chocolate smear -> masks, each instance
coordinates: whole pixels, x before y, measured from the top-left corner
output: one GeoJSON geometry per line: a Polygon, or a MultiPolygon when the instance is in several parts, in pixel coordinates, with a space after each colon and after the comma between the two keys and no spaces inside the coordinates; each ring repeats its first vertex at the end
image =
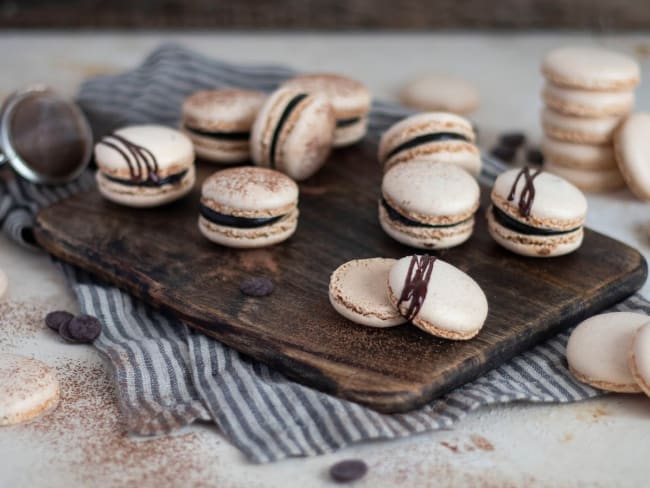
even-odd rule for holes
{"type": "Polygon", "coordinates": [[[510,202],[514,200],[517,185],[521,177],[524,176],[524,186],[520,194],[518,204],[520,216],[526,217],[530,215],[531,209],[534,201],[535,195],[534,179],[541,173],[540,169],[535,170],[531,175],[530,167],[523,167],[520,171],[514,181],[507,199],[510,202]]]}

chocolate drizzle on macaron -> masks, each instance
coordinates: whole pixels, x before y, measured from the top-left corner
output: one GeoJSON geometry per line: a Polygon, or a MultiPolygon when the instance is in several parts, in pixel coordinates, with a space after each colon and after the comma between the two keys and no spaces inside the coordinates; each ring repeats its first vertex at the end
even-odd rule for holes
{"type": "Polygon", "coordinates": [[[428,286],[434,266],[436,260],[436,256],[427,255],[419,256],[415,255],[411,257],[403,289],[397,303],[397,308],[408,321],[412,321],[417,315],[422,307],[428,291],[428,286]],[[408,302],[408,307],[405,313],[401,311],[401,305],[408,302]]]}
{"type": "Polygon", "coordinates": [[[529,167],[525,167],[520,170],[513,183],[509,194],[507,200],[509,202],[513,201],[515,196],[517,186],[521,177],[524,176],[524,187],[520,194],[518,205],[520,215],[524,217],[529,217],[535,196],[535,192],[534,179],[541,173],[540,169],[535,170],[535,172],[531,174],[529,167]]]}
{"type": "Polygon", "coordinates": [[[129,168],[130,176],[130,182],[135,184],[148,183],[156,185],[160,184],[160,179],[158,174],[159,168],[158,161],[152,152],[148,149],[135,143],[124,137],[116,133],[112,133],[102,138],[99,143],[112,148],[120,154],[129,168]],[[134,158],[132,163],[128,153],[134,158]]]}
{"type": "Polygon", "coordinates": [[[302,100],[304,100],[309,95],[305,93],[301,93],[296,95],[289,101],[281,115],[275,128],[273,134],[269,148],[269,164],[272,169],[275,169],[275,158],[278,141],[284,127],[291,114],[302,100]]]}

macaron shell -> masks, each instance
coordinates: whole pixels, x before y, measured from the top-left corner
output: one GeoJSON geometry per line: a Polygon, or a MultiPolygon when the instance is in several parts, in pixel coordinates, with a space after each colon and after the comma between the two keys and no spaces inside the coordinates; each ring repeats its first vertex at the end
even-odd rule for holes
{"type": "Polygon", "coordinates": [[[389,300],[386,286],[389,272],[396,260],[383,258],[366,259],[350,261],[342,265],[333,272],[330,278],[329,291],[330,302],[337,312],[352,321],[359,324],[372,327],[389,327],[407,322],[394,307],[389,300]]]}
{"type": "Polygon", "coordinates": [[[353,144],[361,140],[367,132],[368,121],[368,117],[361,117],[360,120],[353,124],[343,127],[336,127],[334,136],[333,147],[341,147],[353,144]]]}
{"type": "Polygon", "coordinates": [[[629,364],[632,375],[638,385],[646,395],[650,396],[650,323],[647,323],[638,329],[634,337],[632,347],[629,358],[629,364]]]}
{"type": "Polygon", "coordinates": [[[249,132],[255,118],[266,98],[266,94],[259,91],[245,90],[233,88],[218,90],[203,90],[196,92],[185,99],[182,107],[183,123],[192,128],[210,132],[249,132]]]}
{"type": "Polygon", "coordinates": [[[606,169],[588,169],[568,168],[557,164],[552,160],[548,160],[545,164],[546,171],[561,177],[570,182],[582,191],[589,193],[608,192],[617,190],[623,187],[625,183],[620,172],[617,167],[606,169]]]}
{"type": "Polygon", "coordinates": [[[272,224],[261,227],[243,229],[219,225],[209,221],[200,215],[198,223],[200,232],[209,240],[213,242],[227,247],[245,249],[259,248],[277,244],[286,240],[295,233],[297,227],[299,212],[297,208],[278,221],[272,224]]]}
{"type": "Polygon", "coordinates": [[[629,355],[632,347],[635,334],[640,327],[650,321],[650,317],[643,314],[630,312],[614,312],[596,315],[580,323],[571,334],[567,344],[566,355],[570,370],[577,379],[594,387],[608,391],[633,393],[640,392],[641,388],[636,382],[629,368],[629,355]]]}
{"type": "Polygon", "coordinates": [[[43,363],[35,359],[8,353],[0,353],[0,426],[12,425],[28,421],[56,407],[59,401],[60,394],[59,383],[52,369],[43,363]]]}
{"type": "Polygon", "coordinates": [[[650,113],[639,112],[631,115],[623,122],[614,140],[614,145],[617,163],[624,179],[631,191],[640,199],[650,201],[650,113]]]}
{"type": "Polygon", "coordinates": [[[594,118],[588,118],[565,115],[547,108],[542,111],[542,124],[545,134],[550,137],[561,141],[590,144],[606,144],[612,141],[614,134],[622,119],[621,116],[609,116],[594,118]]]}
{"type": "Polygon", "coordinates": [[[478,148],[474,144],[463,141],[444,141],[440,142],[434,142],[420,145],[415,148],[399,152],[384,163],[383,169],[385,172],[396,166],[406,163],[407,164],[414,160],[424,160],[435,163],[437,162],[455,165],[461,168],[474,177],[478,177],[482,167],[482,162],[478,148]]]}
{"type": "Polygon", "coordinates": [[[591,47],[562,47],[549,52],[544,58],[542,66],[542,72],[547,79],[558,85],[593,90],[623,90],[630,89],[637,85],[640,79],[640,69],[638,63],[626,55],[613,51],[591,47]]]}
{"type": "Polygon", "coordinates": [[[403,104],[420,110],[449,112],[459,114],[466,114],[476,110],[479,104],[479,94],[475,86],[464,79],[456,76],[443,74],[427,74],[414,79],[406,83],[402,89],[399,98],[403,104]]]}
{"type": "Polygon", "coordinates": [[[250,160],[250,146],[248,140],[240,141],[236,141],[222,140],[204,136],[181,129],[190,139],[193,143],[196,155],[203,160],[214,162],[221,164],[234,164],[246,162],[250,160]]]}
{"type": "Polygon", "coordinates": [[[551,161],[554,165],[581,170],[596,170],[615,169],[617,166],[613,148],[610,144],[603,145],[583,144],[571,143],[557,140],[545,137],[542,141],[541,148],[544,156],[547,161],[551,161]]]}
{"type": "Polygon", "coordinates": [[[511,252],[524,256],[531,257],[555,257],[565,255],[575,251],[581,246],[584,236],[584,231],[582,227],[572,232],[564,234],[552,236],[538,236],[522,234],[518,233],[503,226],[494,218],[492,211],[492,207],[489,207],[486,213],[488,224],[488,231],[493,239],[500,245],[511,252]]]}
{"type": "Polygon", "coordinates": [[[543,99],[547,106],[560,113],[581,117],[599,117],[615,115],[624,115],[632,109],[634,102],[634,91],[604,91],[582,90],[562,87],[547,83],[543,90],[543,99]]]}
{"type": "Polygon", "coordinates": [[[107,199],[115,203],[136,208],[149,208],[163,205],[179,199],[191,192],[195,182],[195,169],[193,164],[187,170],[187,172],[180,182],[173,184],[154,187],[134,186],[123,185],[110,180],[100,171],[97,171],[95,175],[99,192],[107,199]]]}
{"type": "MultiPolygon", "coordinates": [[[[475,336],[481,329],[486,319],[488,311],[488,304],[486,296],[478,284],[468,275],[457,268],[437,258],[434,264],[426,294],[420,310],[413,320],[413,324],[425,331],[439,337],[458,340],[466,340],[475,336]]],[[[411,255],[397,261],[391,269],[388,282],[389,294],[392,303],[396,308],[403,290],[409,267],[411,255]]],[[[401,306],[403,313],[408,307],[404,302],[401,306]]]]}

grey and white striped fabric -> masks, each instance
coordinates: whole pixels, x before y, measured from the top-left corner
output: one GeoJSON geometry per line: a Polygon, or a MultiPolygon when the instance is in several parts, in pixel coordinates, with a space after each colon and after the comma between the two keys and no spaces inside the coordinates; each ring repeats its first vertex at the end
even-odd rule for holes
{"type": "MultiPolygon", "coordinates": [[[[597,396],[602,393],[573,380],[566,367],[564,356],[568,333],[563,333],[468,384],[418,410],[405,414],[385,415],[292,382],[280,374],[203,335],[193,332],[175,320],[152,309],[123,292],[65,264],[60,265],[79,301],[82,311],[99,317],[106,327],[94,346],[108,358],[115,378],[122,413],[129,432],[146,435],[166,433],[197,420],[212,421],[253,462],[272,462],[291,456],[306,456],[324,453],[357,442],[374,439],[390,439],[449,427],[472,411],[486,405],[520,401],[557,403],[577,401],[597,396]]],[[[176,124],[181,98],[199,88],[237,86],[268,90],[293,73],[289,69],[272,66],[242,67],[214,61],[174,45],[161,47],[149,56],[139,68],[124,74],[90,80],[83,85],[78,100],[90,117],[97,134],[108,128],[127,123],[150,122],[176,124]]],[[[0,182],[0,221],[5,232],[17,242],[30,243],[30,229],[36,209],[69,193],[93,186],[91,172],[66,187],[48,187],[32,185],[13,177],[0,182]]],[[[398,107],[376,102],[370,119],[371,137],[375,137],[390,124],[409,113],[398,107]]],[[[650,312],[650,304],[639,296],[633,296],[612,309],[650,312]]],[[[485,160],[483,178],[488,182],[503,168],[498,161],[485,160]]]]}

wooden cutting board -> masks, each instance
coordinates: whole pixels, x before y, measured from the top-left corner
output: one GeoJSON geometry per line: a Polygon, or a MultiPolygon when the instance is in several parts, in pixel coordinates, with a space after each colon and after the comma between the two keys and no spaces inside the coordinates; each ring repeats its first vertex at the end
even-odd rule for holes
{"type": "MultiPolygon", "coordinates": [[[[473,237],[465,245],[437,254],[473,276],[486,293],[490,311],[482,332],[474,339],[463,343],[438,339],[408,325],[387,329],[373,329],[356,325],[337,315],[328,302],[328,275],[346,260],[380,256],[397,258],[415,252],[389,238],[380,229],[376,215],[381,175],[373,146],[367,144],[334,152],[324,169],[301,186],[299,228],[292,239],[274,247],[252,251],[231,250],[209,243],[198,232],[197,221],[200,184],[186,199],[158,209],[140,210],[120,207],[103,200],[97,192],[81,193],[40,211],[35,238],[50,253],[99,276],[175,316],[195,328],[279,370],[303,383],[383,412],[400,412],[415,408],[484,373],[553,334],[625,298],[639,288],[646,279],[647,265],[638,251],[598,233],[587,230],[582,249],[568,256],[551,259],[521,258],[500,248],[488,236],[484,216],[485,202],[490,190],[482,188],[484,198],[473,237]],[[238,289],[242,278],[259,274],[272,278],[277,286],[271,297],[245,298],[238,289]]],[[[199,164],[199,183],[216,168],[207,164],[199,164]]]]}

